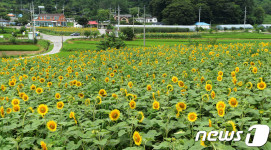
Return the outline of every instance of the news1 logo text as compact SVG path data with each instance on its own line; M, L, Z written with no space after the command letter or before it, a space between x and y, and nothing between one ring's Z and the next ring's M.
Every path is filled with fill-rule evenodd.
M241 140L241 134L243 134L243 131L238 131L236 132L232 131L231 133L228 131L219 131L221 132L215 131L210 131L207 135L207 132L205 131L199 131L196 136L195 141L197 141L201 138L199 137L202 136L202 141L210 141L210 142L219 140L220 141L236 141L236 142ZM266 144L266 142L267 142L270 130L268 126L266 125L254 125L249 128L248 132L253 132L251 131L255 129L255 132L253 140L251 134L252 133L247 133L245 140L246 145L250 147L260 147Z

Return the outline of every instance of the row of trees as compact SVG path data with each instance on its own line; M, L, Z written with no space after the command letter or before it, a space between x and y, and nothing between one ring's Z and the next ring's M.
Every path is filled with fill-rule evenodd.
M142 16L143 12L143 6L146 5L146 11L154 16L158 17L158 20L167 24L194 24L198 19L198 10L201 6L201 20L205 22L218 24L221 23L243 23L245 6L247 9L247 23L254 24L260 24L263 22L265 13L267 14L271 14L270 6L271 2L270 0L97 0L35 0L34 4L36 8L36 13L40 12L36 6L44 5L46 13L63 13L63 5L65 9L65 15L68 17L87 18L87 20L97 20L102 21L109 20L113 21L114 20L110 14L117 12L117 6L120 5L122 14L126 14L129 13L135 16ZM34 0L0 0L0 16L7 17L4 15L8 12L19 13L21 8L29 8L29 4ZM138 13L138 8L140 9Z
M245 7L247 7L247 23L254 24L261 24L264 20L265 10L260 6L255 4L254 0L152 0L150 3L150 9L153 15L157 16L159 21L163 21L167 24L193 24L198 18L198 11L201 6L201 20L209 23L211 22L216 24L223 23L228 24L233 23L235 24L244 22L244 15ZM268 6L270 11L270 4L269 6Z

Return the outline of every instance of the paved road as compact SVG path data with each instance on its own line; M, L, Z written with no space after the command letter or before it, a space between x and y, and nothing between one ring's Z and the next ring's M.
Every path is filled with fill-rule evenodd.
M58 36L48 35L41 33L42 39L48 40L52 42L54 46L52 50L49 52L42 54L39 55L49 55L59 53L62 47L62 36ZM63 36L63 42L64 42L69 39L76 38L82 38L82 36Z

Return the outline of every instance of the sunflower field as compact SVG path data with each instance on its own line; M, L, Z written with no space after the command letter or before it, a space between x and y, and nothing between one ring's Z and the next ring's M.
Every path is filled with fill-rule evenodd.
M68 57L58 57L57 55L43 56L21 59L1 59L0 82L1 87L0 104L1 119L0 128L0 150L10 149L77 150L100 149L98 150L123 149L129 150L136 149L196 150L205 149L230 150L239 149L248 149L244 141L249 127L256 124L261 124L271 126L271 84L271 43L256 43L243 43L210 45L206 44L192 45L159 46L115 49L109 49L105 51L84 51L76 52ZM220 142L194 141L198 131L244 131L240 142L228 141ZM263 147L252 149L270 149L271 145L271 136Z

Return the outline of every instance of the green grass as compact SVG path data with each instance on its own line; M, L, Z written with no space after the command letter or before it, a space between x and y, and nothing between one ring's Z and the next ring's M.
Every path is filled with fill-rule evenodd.
M35 45L1 45L0 47L0 51L38 51L39 49L39 47Z
M228 32L224 33L217 33L209 34L205 33L207 34L203 33L202 36L202 38L219 38L236 39L271 39L271 36L267 34L258 33L254 33L238 32Z
M271 15L266 14L266 18L265 16L263 24L271 24Z

